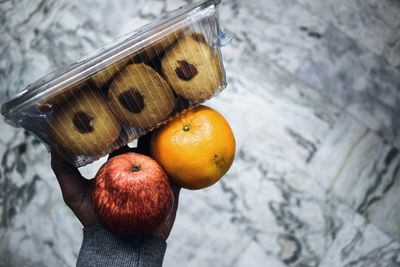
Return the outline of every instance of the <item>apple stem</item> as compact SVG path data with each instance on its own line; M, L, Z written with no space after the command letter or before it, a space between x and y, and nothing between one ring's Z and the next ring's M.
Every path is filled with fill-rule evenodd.
M136 165L132 167L132 171L135 172L136 172L140 170L140 166L139 166Z

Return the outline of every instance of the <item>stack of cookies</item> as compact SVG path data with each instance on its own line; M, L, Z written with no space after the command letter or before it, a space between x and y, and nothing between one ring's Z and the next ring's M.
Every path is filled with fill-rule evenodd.
M122 143L135 139L141 134L159 125L176 112L210 98L223 84L223 72L218 52L214 49L204 33L198 32L177 31L164 37L134 54L126 57L94 74L88 79L44 100L38 107L44 109L51 107L51 113L49 122L52 136L55 142L65 150L73 154L95 157L106 152ZM182 103L187 103L183 108Z

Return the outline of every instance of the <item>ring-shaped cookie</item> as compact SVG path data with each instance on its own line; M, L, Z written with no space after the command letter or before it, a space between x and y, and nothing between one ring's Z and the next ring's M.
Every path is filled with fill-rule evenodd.
M178 95L190 100L202 101L208 98L220 87L222 80L222 74L219 62L218 54L214 52L208 44L203 34L199 33L192 33L182 38L167 51L161 62L163 72L167 80Z
M71 97L65 100L63 105L54 107L54 112L51 116L50 123L52 131L52 136L56 142L64 148L73 153L78 155L97 156L105 152L117 139L120 133L121 129L120 125L110 110L104 96L94 90L87 88L83 88Z
M167 118L174 106L174 98L172 90L168 83L155 71L150 67L141 63L139 64L132 64L125 67L113 80L110 85L108 93L108 97L111 106L117 117L123 122L135 128L142 129L152 127Z

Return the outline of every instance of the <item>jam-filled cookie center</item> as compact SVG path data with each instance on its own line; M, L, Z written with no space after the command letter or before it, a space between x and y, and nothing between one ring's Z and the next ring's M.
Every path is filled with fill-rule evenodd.
M179 60L177 61L179 65L175 70L176 73L179 78L183 80L188 81L192 79L198 73L196 67L185 60Z
M137 113L141 112L144 108L144 99L142 95L135 89L129 89L129 90L122 93L118 96L118 99L122 106L129 111L133 113Z
M94 130L93 125L93 121L94 117L90 116L90 115L82 111L78 111L80 112L75 113L72 122L76 129L81 133L83 133L83 134L92 132Z
M192 39L199 43L207 44L206 40L203 34L199 33L192 33L191 35Z

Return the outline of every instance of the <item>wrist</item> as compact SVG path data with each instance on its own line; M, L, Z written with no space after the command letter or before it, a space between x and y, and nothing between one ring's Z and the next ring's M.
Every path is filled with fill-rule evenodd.
M146 235L131 235L125 236L117 235L108 231L98 224L94 224L83 228L84 238L81 250L79 254L77 266L157 266L161 266L166 248L166 242L154 236Z

